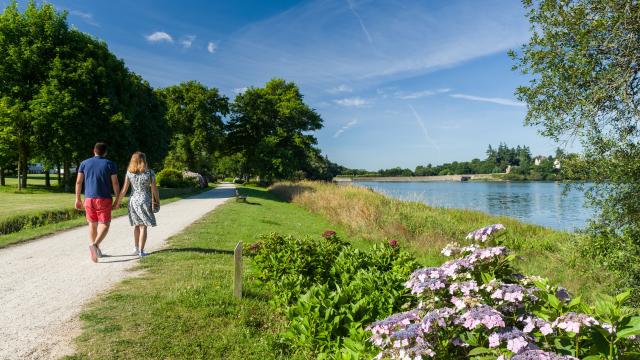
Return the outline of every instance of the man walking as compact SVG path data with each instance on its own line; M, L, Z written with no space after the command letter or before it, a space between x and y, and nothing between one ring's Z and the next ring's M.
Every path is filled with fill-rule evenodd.
M80 165L78 171L75 189L76 199L75 204L75 208L80 210L84 206L89 227L90 255L92 261L97 263L97 259L102 256L99 246L102 240L104 239L108 232L111 220L111 213L113 206L112 194L118 194L120 190L117 174L117 168L116 164L105 158L107 151L107 145L104 143L96 143L93 150L95 157L84 160ZM85 185L85 199L83 204L81 196L83 181Z

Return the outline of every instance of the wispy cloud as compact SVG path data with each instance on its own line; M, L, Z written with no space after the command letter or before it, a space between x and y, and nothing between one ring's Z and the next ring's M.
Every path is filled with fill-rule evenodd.
M344 84L342 84L338 86L327 90L328 93L334 94L348 92L352 92L353 90L352 88Z
M180 44L185 48L191 48L192 45L196 38L196 36L194 35L188 35L186 36L180 40Z
M343 134L344 132L359 123L357 119L354 119L336 131L333 137L336 138L337 138Z
M405 0L400 7L396 0L363 1L359 2L312 0L293 7L272 17L252 24L233 34L225 47L225 55L214 65L223 72L236 74L238 82L254 83L267 81L274 74L307 85L317 86L324 92L332 84L341 83L358 84L359 87L376 86L384 82L423 74L519 46L529 38L529 27L520 4L511 0L486 2L464 0L453 2L433 2L418 0ZM367 22L354 21L354 8L357 15ZM327 24L331 24L332 31L327 31ZM375 49L370 45L375 39ZM238 68L244 69L240 75Z
M168 33L164 32L158 31L144 37L150 42L162 42L164 41L172 43L173 39Z
M240 94L245 92L248 88L246 87L242 87L240 88L236 88L232 90L235 94Z
M450 97L474 101L487 102L501 105L510 106L523 107L527 104L514 100L505 98L493 97L483 97L471 95L461 94L451 94Z
M399 99L407 100L410 99L416 99L431 96L436 94L436 92L428 90L424 90L426 91L421 91L409 93L400 92L396 92L395 97Z
M217 48L217 44L213 42L209 42L207 46L207 51L212 54L216 52Z
M426 141L434 148L436 149L438 153L440 153L440 149L439 147L429 134L425 124L422 118L415 109L412 105L408 105L408 106L412 112L418 124L422 131Z
M350 98L346 98L334 100L335 103L342 106L351 107L360 107L371 104L370 103L370 101L363 98L357 97L354 97Z
M86 23L93 26L99 27L99 25L95 20L92 13L85 12L77 10L71 10L69 13L70 15L75 16L80 18Z

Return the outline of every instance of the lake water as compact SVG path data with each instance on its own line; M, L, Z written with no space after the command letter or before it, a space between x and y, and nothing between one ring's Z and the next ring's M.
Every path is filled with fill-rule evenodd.
M550 182L442 182L354 182L355 185L368 187L386 195L403 200L416 201L438 207L474 209L495 215L505 215L516 218L522 221L562 230L573 230L583 227L592 214L592 210L584 207L584 196L581 190L571 189L565 194L565 184Z

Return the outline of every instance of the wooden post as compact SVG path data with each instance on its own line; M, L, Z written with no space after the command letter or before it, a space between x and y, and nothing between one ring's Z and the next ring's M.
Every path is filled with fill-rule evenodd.
M233 288L234 297L241 299L242 297L242 274L243 270L242 251L242 242L239 242L236 246L234 252L235 273L234 274L234 290Z

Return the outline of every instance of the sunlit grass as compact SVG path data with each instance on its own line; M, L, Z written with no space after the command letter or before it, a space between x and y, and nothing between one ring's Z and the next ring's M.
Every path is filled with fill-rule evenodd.
M490 215L479 211L430 207L422 203L403 201L387 197L365 188L353 186L339 186L332 184L314 182L278 183L270 191L325 217L347 229L349 233L373 241L392 238L408 243L415 255L426 265L438 265L446 260L439 252L447 243L456 241L461 242L469 231L495 223L502 223L509 229L500 239L503 244L513 250L520 256L519 267L527 274L547 277L588 298L596 294L611 291L617 281L588 259L579 258L576 246L581 240L580 235L524 223L509 217Z

